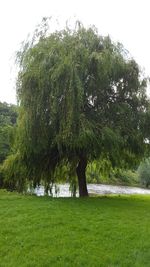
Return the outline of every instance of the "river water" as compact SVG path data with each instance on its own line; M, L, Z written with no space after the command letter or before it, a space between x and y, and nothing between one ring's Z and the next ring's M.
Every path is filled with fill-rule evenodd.
M112 194L150 194L150 189L145 189L136 187L120 186L111 185L97 184L89 184L87 185L89 194L101 195ZM59 184L61 185L57 185L57 187L53 187L52 192L54 197L69 197L71 196L71 192L69 190L69 184ZM42 186L39 187L35 189L35 194L38 196L43 196L44 194L44 187ZM79 195L77 191L77 196Z

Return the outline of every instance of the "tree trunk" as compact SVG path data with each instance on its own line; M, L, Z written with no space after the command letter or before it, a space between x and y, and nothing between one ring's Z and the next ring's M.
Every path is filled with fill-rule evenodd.
M80 159L78 165L76 169L77 176L78 178L79 192L79 196L82 197L88 196L88 193L86 181L86 173L87 159L84 157L80 157Z

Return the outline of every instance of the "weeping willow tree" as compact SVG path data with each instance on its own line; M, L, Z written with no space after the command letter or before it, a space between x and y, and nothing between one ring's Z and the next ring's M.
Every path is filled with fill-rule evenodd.
M86 169L88 161L99 158L102 154L112 162L112 165L118 165L124 163L132 163L138 160L144 151L144 131L145 123L144 117L147 112L148 104L145 92L146 84L146 80L141 78L139 67L137 64L129 55L122 45L113 43L109 37L104 37L100 36L94 27L84 28L81 23L77 23L76 27L72 30L67 27L63 30L48 34L45 30L40 32L36 31L36 35L30 43L26 43L23 48L18 54L20 69L17 82L17 92L20 109L15 147L26 167L27 171L27 176L37 185L43 178L49 183L53 179L56 168L63 164L68 164L74 174L76 173L78 179L79 191L79 196L88 196L86 181Z

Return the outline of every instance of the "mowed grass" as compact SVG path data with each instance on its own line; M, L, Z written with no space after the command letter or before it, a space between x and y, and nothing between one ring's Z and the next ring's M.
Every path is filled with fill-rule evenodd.
M129 196L95 197L81 199L69 198L53 198L47 197L25 196L14 193L8 193L0 190L0 267L29 267L33 266L48 267L54 266L67 267L85 266L96 267L134 267L150 266L150 196Z

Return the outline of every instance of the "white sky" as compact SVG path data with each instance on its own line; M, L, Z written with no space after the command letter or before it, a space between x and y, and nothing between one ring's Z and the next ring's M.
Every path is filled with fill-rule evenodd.
M62 25L67 19L75 18L80 20L85 26L94 25L98 28L100 34L105 35L109 34L114 39L112 40L121 42L134 58L141 67L145 69L145 73L150 76L150 0L71 0L0 0L0 33L1 37L0 42L0 101L5 101L9 103L16 103L15 92L15 85L14 72L15 74L14 57L15 51L20 47L20 43L26 38L28 33L32 32L37 24L41 21L42 17L47 16L52 16L59 19Z

